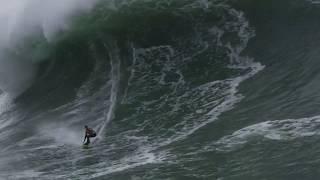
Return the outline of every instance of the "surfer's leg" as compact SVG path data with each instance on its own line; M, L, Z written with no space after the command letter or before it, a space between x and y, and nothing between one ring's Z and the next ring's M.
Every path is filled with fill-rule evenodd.
M84 145L89 145L90 141L89 136L86 136L85 143Z

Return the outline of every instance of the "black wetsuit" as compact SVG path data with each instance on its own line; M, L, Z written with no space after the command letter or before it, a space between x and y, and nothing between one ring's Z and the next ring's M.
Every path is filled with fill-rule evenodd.
M85 145L89 145L90 143L90 138L92 137L96 137L96 132L90 128L86 128L85 137L85 141L86 139Z

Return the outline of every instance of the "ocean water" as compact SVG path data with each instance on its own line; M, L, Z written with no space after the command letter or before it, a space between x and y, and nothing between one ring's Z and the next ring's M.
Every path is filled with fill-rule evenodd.
M28 180L33 179L61 179L186 180L206 179L211 180L302 180L314 180L320 177L319 145L320 109L320 67L319 63L320 51L320 7L317 1L299 0L230 0L101 0L88 12L80 13L72 17L69 27L51 39L46 38L46 29L40 27L33 33L2 53L2 58L14 59L16 63L21 59L32 62L31 68L34 73L22 77L33 79L20 86L23 90L12 88L1 88L0 101L0 179ZM90 149L83 149L84 125L88 125L97 131L98 135ZM16 81L20 82L21 78L12 78Z

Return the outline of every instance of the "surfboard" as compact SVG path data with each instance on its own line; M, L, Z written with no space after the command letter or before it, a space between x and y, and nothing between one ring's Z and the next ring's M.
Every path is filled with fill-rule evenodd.
M92 147L89 145L84 145L86 144L82 145L83 150L84 149L88 149Z

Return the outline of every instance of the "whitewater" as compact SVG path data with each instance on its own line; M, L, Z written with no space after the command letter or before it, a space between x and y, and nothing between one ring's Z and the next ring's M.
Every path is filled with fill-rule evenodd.
M320 95L320 67L319 63L320 37L320 7L318 1L302 0L284 0L280 2L275 0L178 0L102 0L89 2L80 0L58 1L54 3L49 1L27 0L23 1L1 2L0 25L0 179L26 180L79 179L169 180L190 179L226 180L259 179L281 180L288 179L319 179L319 160ZM85 124L98 131L90 149L82 149Z

